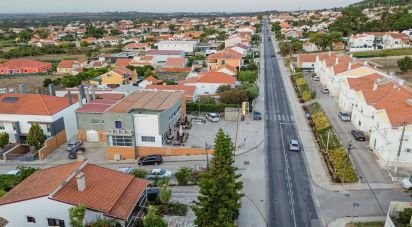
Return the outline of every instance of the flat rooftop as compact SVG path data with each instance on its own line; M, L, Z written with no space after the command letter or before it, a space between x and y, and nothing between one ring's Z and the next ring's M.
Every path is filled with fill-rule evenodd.
M183 92L179 91L147 91L144 90L140 91L136 91L132 93L116 104L106 112L124 113L128 113L134 110L162 111L170 108L178 102L182 100Z

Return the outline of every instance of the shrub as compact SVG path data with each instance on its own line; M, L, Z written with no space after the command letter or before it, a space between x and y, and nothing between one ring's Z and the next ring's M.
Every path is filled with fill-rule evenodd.
M321 112L317 112L317 113L312 114L312 118L313 122L315 125L315 127L318 132L322 131L331 127L331 126L328 120L325 115Z
M310 91L308 90L304 90L302 93L302 98L304 101L305 102L310 101L312 99L312 95Z
M144 169L138 168L137 169L133 169L131 173L133 175L138 178L140 178L145 179L147 176L148 175L148 171Z
M181 167L175 174L176 180L178 181L178 185L186 185L191 181L192 175L192 169L188 167Z
M0 197L4 196L7 192L2 190L0 190Z
M159 195L158 196L159 201L163 204L168 204L171 198L171 188L170 190L169 186L165 185L161 188Z
M198 101L199 101L200 104L216 104L216 102L214 98L210 96L200 96Z
M9 134L5 132L1 132L3 133L0 133L0 148L4 148L8 143L9 145Z
M306 82L304 78L298 78L294 81L296 81L296 85L300 87L301 86L306 84Z
M241 104L241 103L246 101L248 97L246 91L239 89L235 89L231 90L228 90L221 93L220 100L222 103L231 104Z
M186 106L188 112L196 112L200 110L202 112L220 112L218 113L224 112L225 108L228 107L239 107L239 105L235 104L226 104L222 103L216 104L202 104L191 102L193 103L187 103Z
M410 222L412 214L412 208L406 208L401 212L399 212L399 217L398 221L405 225L410 224Z
M187 205L176 202L177 203L170 203L168 206L167 212L166 213L167 215L178 216L186 216L188 209Z
M334 169L336 174L339 178L340 181L344 183L352 183L357 181L358 179L355 171L349 159L348 158L348 154L345 149L345 148L341 147L336 149L331 150L328 152L329 156L329 159Z
M257 72L256 70L250 71L251 70L247 70L245 71L240 71L238 74L238 80L242 82L248 82L252 83L256 81L257 77Z

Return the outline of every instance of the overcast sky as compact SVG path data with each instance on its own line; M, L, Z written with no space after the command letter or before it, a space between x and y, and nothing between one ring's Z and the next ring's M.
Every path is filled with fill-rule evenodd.
M344 6L359 0L0 0L1 4L0 13L36 12L92 12L115 11L128 11L151 12L236 12L274 10L317 9Z

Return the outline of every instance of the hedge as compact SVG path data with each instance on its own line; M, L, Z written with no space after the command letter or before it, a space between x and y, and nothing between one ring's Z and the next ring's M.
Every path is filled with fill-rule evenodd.
M234 108L238 108L240 106L237 104L226 104L220 103L218 104L200 104L200 112L220 112L218 113L224 112L225 108L228 107ZM186 106L186 110L189 112L194 112L199 111L199 104L197 103L187 103Z

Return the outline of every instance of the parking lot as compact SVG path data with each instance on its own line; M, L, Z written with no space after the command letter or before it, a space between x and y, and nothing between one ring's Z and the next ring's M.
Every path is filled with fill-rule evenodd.
M327 94L323 94L321 91L322 87L319 81L314 81L311 77L311 75L306 73L305 78L310 88L316 91L316 100L322 107L325 113L330 120L336 133L344 146L348 147L351 142L352 145L351 156L353 160L356 170L362 182L377 183L391 183L391 180L387 171L380 166L377 161L378 158L376 154L372 152L368 145L370 141L356 141L351 134L351 130L355 129L351 122L344 122L338 117L339 109L337 97L332 97Z

